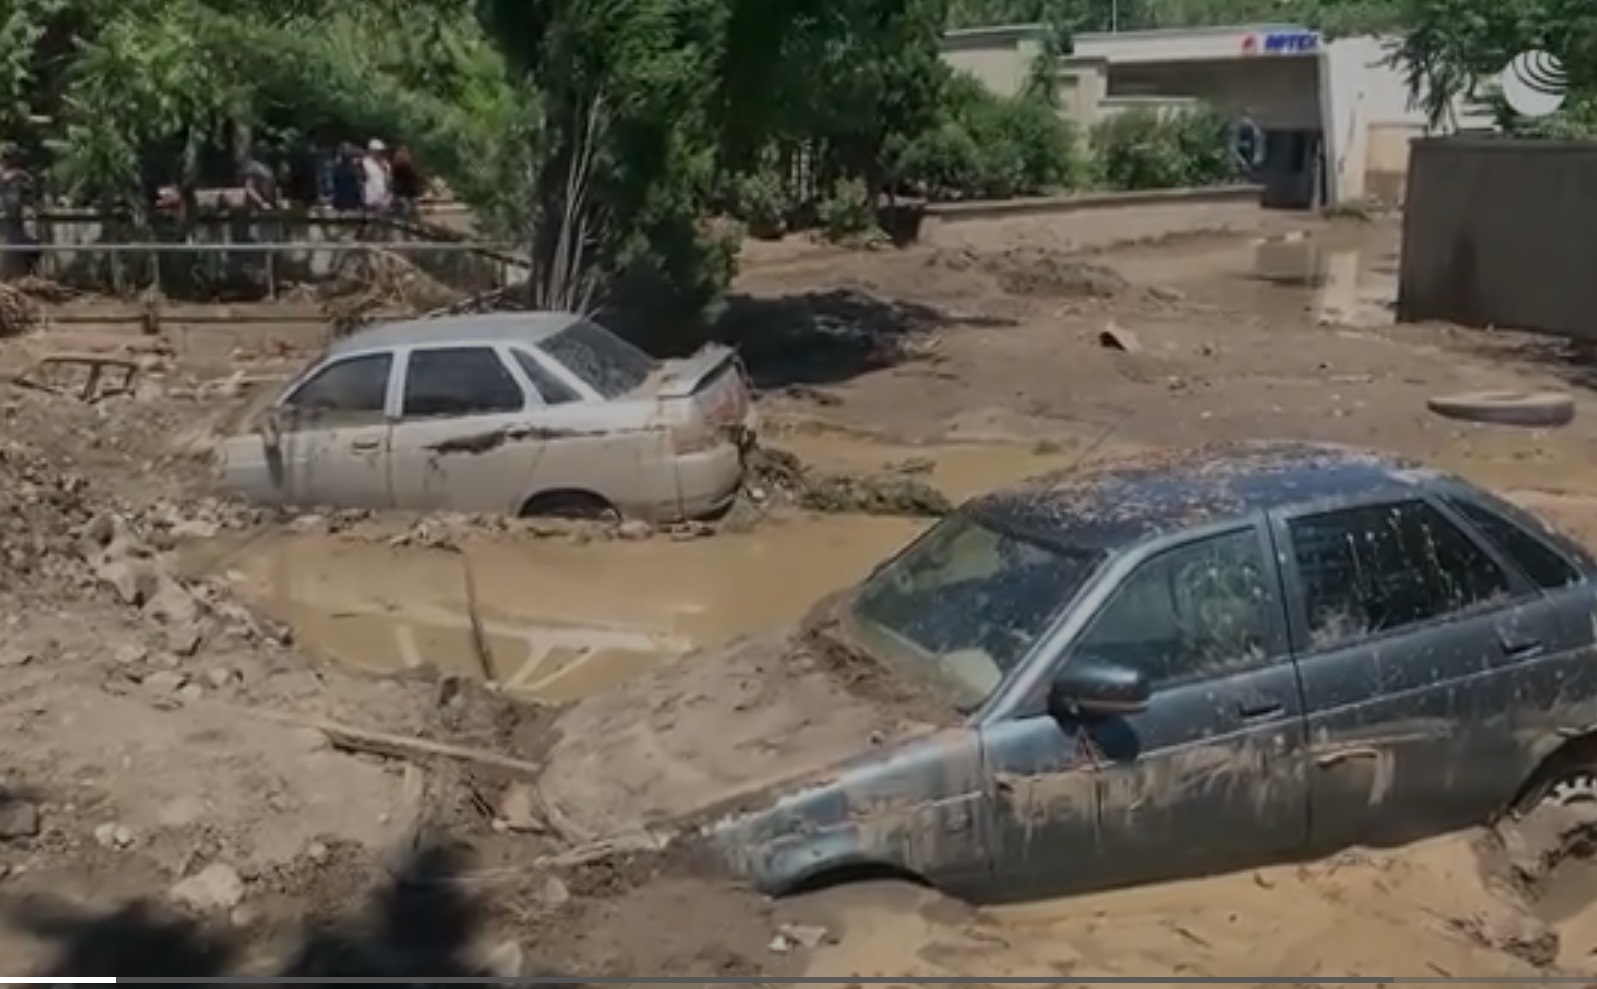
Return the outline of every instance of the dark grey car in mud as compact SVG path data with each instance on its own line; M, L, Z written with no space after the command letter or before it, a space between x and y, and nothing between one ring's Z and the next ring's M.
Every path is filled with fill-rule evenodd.
M1356 844L1390 844L1470 824L1540 801L1590 797L1597 760L1597 566L1585 551L1507 503L1452 477L1373 453L1299 444L1250 444L1095 466L973 500L918 539L859 586L824 604L798 634L686 658L566 712L539 788L553 823L571 839L698 833L736 870L772 894L860 876L910 875L974 900L1024 898L1224 871Z

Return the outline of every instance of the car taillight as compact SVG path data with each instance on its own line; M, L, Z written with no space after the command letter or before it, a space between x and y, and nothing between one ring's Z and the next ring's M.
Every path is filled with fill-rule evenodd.
M687 454L707 451L716 447L719 438L717 429L700 420L696 418L687 422L675 424L670 429L670 437L674 451L678 454Z

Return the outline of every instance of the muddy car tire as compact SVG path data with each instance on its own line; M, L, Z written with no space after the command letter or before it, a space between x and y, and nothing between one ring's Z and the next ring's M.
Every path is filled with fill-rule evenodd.
M585 521L621 522L621 513L607 500L591 493L575 491L541 493L531 498L523 505L520 515L524 518L551 518Z
M1433 397L1427 401L1427 407L1436 414L1453 419L1487 424L1529 427L1554 427L1566 425L1574 418L1575 408L1573 399L1565 393L1548 391L1543 392L1485 391Z

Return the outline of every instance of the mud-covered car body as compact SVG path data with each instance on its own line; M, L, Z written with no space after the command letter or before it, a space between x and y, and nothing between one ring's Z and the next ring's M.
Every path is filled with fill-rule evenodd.
M610 512L663 521L714 513L733 500L742 480L742 453L758 426L751 393L732 350L712 346L687 359L658 362L585 317L557 312L513 312L405 321L373 327L340 339L282 390L251 431L227 439L221 449L220 475L227 490L258 502L353 508L590 515Z
M555 824L579 841L662 827L701 834L734 869L771 894L861 875L906 874L975 900L1023 898L1225 871L1354 844L1391 844L1485 820L1597 762L1597 661L1592 557L1530 516L1458 479L1390 458L1348 449L1290 444L1250 444L1075 471L971 501L825 608L798 638L740 643L715 655L691 656L568 711L540 787Z

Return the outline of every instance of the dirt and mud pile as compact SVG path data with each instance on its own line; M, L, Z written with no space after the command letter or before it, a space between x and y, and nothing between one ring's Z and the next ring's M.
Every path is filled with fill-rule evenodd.
M1070 298L1108 298L1119 294L1129 286L1126 279L1113 269L1098 263L1048 248L1028 245L996 251L980 252L970 249L948 249L935 251L928 260L927 266L955 271L980 271L994 278L1002 290L1013 295Z
M763 502L774 493L803 509L830 514L857 514L914 517L941 517L953 511L954 505L947 495L921 476L930 465L909 464L878 472L819 471L808 466L796 455L778 448L762 446L752 451L746 461L747 477L744 486Z
M94 513L87 501L87 480L66 466L50 460L41 449L17 439L0 439L0 593L19 593L37 585L39 581L70 582L79 573L74 548L76 534Z

